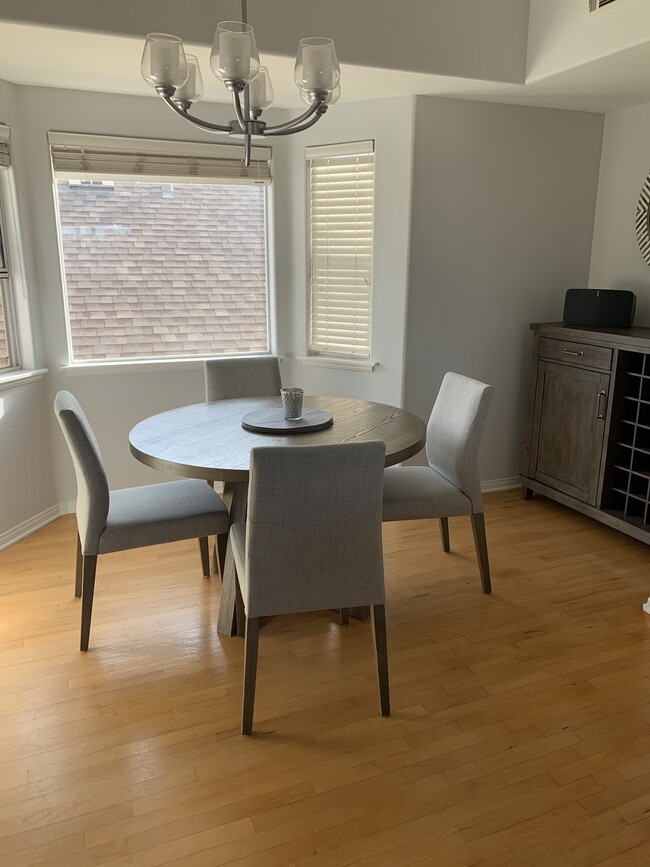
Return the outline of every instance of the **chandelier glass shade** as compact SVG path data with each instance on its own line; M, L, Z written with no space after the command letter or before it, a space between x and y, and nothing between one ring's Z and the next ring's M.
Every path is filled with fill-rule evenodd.
M316 37L302 39L299 43L293 76L301 98L308 107L306 111L288 122L271 126L261 119L262 112L272 104L274 93L268 69L261 65L253 28L245 21L225 21L217 25L210 58L210 66L214 75L221 80L232 95L235 118L227 125L208 122L190 113L191 107L204 95L204 86L198 60L194 55L186 54L180 38L171 34L150 33L146 38L141 64L141 72L144 79L162 98L173 111L198 128L212 132L243 136L245 148L244 163L250 165L251 137L295 134L313 126L340 97L340 69L334 43L330 38ZM246 17L243 3L242 17Z

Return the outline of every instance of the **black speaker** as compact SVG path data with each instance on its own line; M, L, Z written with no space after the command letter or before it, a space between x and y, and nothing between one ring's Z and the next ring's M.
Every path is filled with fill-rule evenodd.
M636 307L636 296L634 292L628 290L572 288L566 291L563 318L564 324L574 326L596 326L612 328L626 328L632 326Z

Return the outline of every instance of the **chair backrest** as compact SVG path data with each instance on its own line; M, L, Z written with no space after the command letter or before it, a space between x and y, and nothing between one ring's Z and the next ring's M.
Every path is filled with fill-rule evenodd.
M213 359L204 362L206 401L253 397L279 397L282 385L278 358L272 356L232 359Z
M381 526L385 445L382 441L322 446L264 447L251 449L246 552L246 579L243 591L247 617L284 613L377 604L385 602Z
M70 451L75 470L77 482L77 521L83 554L98 554L99 539L105 527L109 506L109 490L98 444L90 425L76 398L68 392L62 390L55 396L54 409Z
M477 513L483 511L478 464L480 444L494 389L490 385L450 372L445 375L427 426L426 452L429 465L441 475L463 492L472 501L472 512Z

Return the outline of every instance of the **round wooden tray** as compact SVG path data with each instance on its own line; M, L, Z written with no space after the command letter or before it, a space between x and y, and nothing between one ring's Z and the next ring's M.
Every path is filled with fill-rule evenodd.
M242 417L241 424L247 430L260 433L279 434L297 434L318 431L329 427L334 423L331 413L316 409L304 409L302 418L298 420L288 420L284 418L284 412L282 408L268 407L267 408L253 411Z

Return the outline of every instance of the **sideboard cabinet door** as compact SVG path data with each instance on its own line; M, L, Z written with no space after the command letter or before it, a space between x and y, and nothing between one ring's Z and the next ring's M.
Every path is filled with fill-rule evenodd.
M540 361L535 398L533 437L533 456L534 478L587 503L596 504L600 464L605 428L605 416L610 376L597 371L574 368L567 365Z

